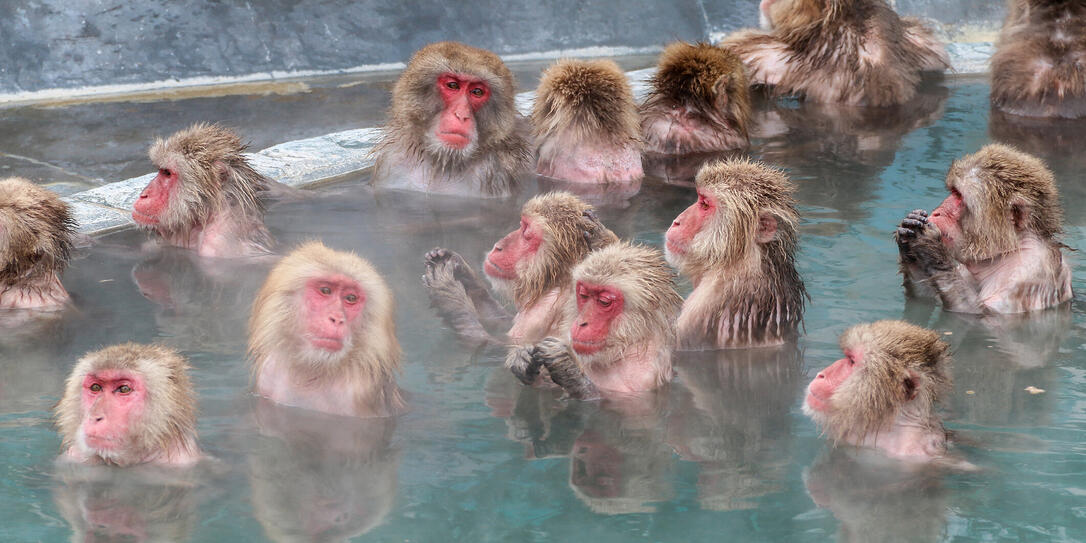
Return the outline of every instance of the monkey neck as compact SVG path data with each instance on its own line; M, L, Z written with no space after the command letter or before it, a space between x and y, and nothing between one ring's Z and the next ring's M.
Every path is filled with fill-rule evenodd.
M672 368L670 348L665 348L663 342L656 337L630 345L625 348L589 358L584 356L581 360L586 376L601 390L620 393L635 393L654 389L671 380Z
M892 422L886 430L866 435L858 445L880 449L890 456L902 458L925 460L943 456L946 452L947 433L938 417L932 412L923 413L907 405L900 409Z
M16 283L0 285L0 309L19 309L58 310L63 308L69 302L69 295L62 285L58 276L55 272L48 272L47 274L30 277Z

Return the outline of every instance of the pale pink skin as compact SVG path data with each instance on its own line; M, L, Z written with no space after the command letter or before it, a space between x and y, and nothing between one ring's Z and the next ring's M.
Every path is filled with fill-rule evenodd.
M4 287L0 292L0 309L27 309L43 311L56 311L65 308L70 300L69 295L56 274L53 274L43 282L31 285L15 285Z
M639 180L644 176L640 149L633 145L619 147L598 143L571 143L558 136L540 146L537 173L541 175L575 183L595 184L600 183L621 183Z
M609 365L586 364L584 369L586 375L596 386L600 391L606 394L631 394L649 391L658 388L658 383L670 381L670 375L660 376L660 365L656 363L661 351L661 346L655 342L647 342L639 348L632 349L624 353L622 359Z

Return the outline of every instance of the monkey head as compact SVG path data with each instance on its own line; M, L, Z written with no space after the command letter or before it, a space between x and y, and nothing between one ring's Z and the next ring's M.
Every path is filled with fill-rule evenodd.
M885 320L854 326L841 335L840 345L845 356L817 374L808 387L802 410L835 440L857 444L869 435L885 431L900 417L921 424L939 424L934 414L934 404L950 387L949 367L951 363L948 345L934 332L905 322Z
M819 19L824 11L833 13L844 5L852 2L854 0L761 0L759 8L759 16L760 26L766 30L780 30L796 28Z
M666 348L674 344L674 320L682 304L682 299L674 288L673 273L657 250L620 241L591 253L573 269L572 276L576 291L566 314L572 315L570 326L570 344L583 364L588 365L599 362L607 365L625 359L623 350L633 346L644 346L646 341L656 337L662 340L654 344L655 348Z
M161 346L126 343L89 353L79 360L66 382L64 394L56 408L56 421L70 456L84 460L97 459L106 463L124 466L148 461L161 453L169 454L177 452L176 446L195 453L195 395L187 373L187 363L177 352Z
M952 164L946 179L946 185L950 194L931 214L929 223L938 228L944 242L959 261L973 262L990 258L1019 248L1023 235L1034 235L1048 241L1062 232L1062 210L1053 175L1040 159L1001 144L990 144L973 154L959 159Z
M666 234L665 252L669 262L690 277L699 277L710 269L731 268L748 266L753 270L760 266L763 256L791 258L797 242L796 228L799 218L793 200L794 186L782 171L744 159L731 159L707 164L701 168L696 178L697 201L675 219Z
M483 270L497 289L511 295L518 307L526 307L550 290L567 283L573 266L592 250L618 240L616 236L603 226L595 216L592 207L570 193L554 192L535 196L523 205L520 226L496 242L485 261Z
M253 371L258 371L262 361L275 352L290 358L290 364L312 368L351 363L361 364L375 371L392 371L399 360L399 345L395 337L394 304L391 292L377 271L366 261L351 253L332 250L318 242L309 242L297 248L274 267L257 296L249 323L249 351L255 362Z
M510 136L514 129L516 114L514 77L498 56L488 51L453 42L440 42L426 46L415 53L394 88L390 117L408 126L398 127L412 137L423 139L413 142L443 160L463 160Z
M51 273L60 273L67 265L70 253L75 225L67 205L54 193L22 178L9 178L0 181L0 285L16 285L22 281Z

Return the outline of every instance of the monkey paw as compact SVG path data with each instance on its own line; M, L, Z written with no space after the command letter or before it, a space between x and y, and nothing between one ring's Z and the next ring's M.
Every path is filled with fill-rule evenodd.
M505 364L518 379L525 385L530 385L534 383L540 372L541 362L536 358L535 353L536 350L534 346L517 346L511 348L507 356Z
M908 213L897 228L895 234L895 238L899 245L904 245L921 235L928 226L928 214L925 210L917 209Z
M569 355L568 348L565 342L558 338L554 337L547 337L535 345L535 355L536 359L542 361L544 364L552 362L560 357Z
M477 288L481 288L481 282L475 272L462 256L455 252L444 248L436 248L426 253L424 258L428 271L432 268L443 267L448 267L451 271L451 276L464 284L466 289Z
M614 240L613 235L601 222L593 210L589 209L584 211L582 215L584 219L583 223L584 229L582 233L588 246L590 251L594 251L609 244Z

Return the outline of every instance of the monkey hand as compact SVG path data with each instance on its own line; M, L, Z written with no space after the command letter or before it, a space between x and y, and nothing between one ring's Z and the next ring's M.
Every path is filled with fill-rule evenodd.
M448 249L437 247L426 253L425 260L427 267L447 266L451 268L454 278L464 284L465 288L469 290L474 289L485 289L485 286L473 269L462 256L455 252Z
M583 234L590 251L594 251L616 241L615 235L603 225L593 210L590 209L583 212Z
M532 385L539 375L541 366L541 361L535 356L536 346L528 345L530 346L515 346L510 349L505 361L505 365L524 385Z
M463 284L455 278L454 268L447 259L439 259L431 260L427 257L426 270L421 279L428 292L432 305L446 322L451 327L463 338L472 343L483 343L493 340L480 321L476 309Z
M917 209L908 213L894 232L894 238L898 245L902 260L908 263L916 263L918 257L917 250L924 246L930 245L930 241L939 241L940 234L937 228L929 222L927 212L921 209Z
M585 374L565 342L555 337L547 337L535 346L534 358L547 369L552 380L564 389L571 397L581 400L593 400L601 398L597 388Z

